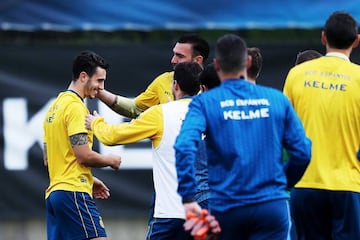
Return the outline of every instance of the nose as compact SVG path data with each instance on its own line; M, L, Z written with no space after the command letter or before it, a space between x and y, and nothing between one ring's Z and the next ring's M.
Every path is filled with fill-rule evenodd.
M104 88L104 81L101 81L99 84L98 88L101 90L105 89Z
M171 60L171 62L173 65L178 63L178 58L174 55Z

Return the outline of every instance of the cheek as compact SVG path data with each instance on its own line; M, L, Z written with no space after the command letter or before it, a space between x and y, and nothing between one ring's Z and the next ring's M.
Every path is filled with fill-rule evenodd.
M96 89L100 87L100 84L97 82L93 82L90 87L90 89Z
M192 62L194 60L191 58L185 58L187 57L179 59L178 58L178 63L188 62Z

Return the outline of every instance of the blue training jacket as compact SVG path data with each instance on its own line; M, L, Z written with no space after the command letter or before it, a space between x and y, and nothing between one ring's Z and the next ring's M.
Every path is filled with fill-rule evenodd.
M207 136L206 142L208 161L208 181L210 189L209 208L219 211L225 211L234 207L274 200L288 198L287 188L292 187L302 176L311 158L311 142L306 136L302 124L286 96L279 91L274 89L253 84L243 79L230 79L225 81L218 87L194 97L189 106L188 112L174 146L176 153L176 165L179 183L178 190L184 202L193 201L196 193L195 169L194 164L202 134ZM285 166L282 157L283 147L288 150L290 158Z

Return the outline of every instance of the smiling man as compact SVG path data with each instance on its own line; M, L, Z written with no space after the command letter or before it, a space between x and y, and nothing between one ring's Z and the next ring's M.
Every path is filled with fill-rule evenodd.
M103 156L92 150L93 132L85 130L84 120L89 111L84 102L84 98L94 98L100 89L103 89L108 65L103 58L91 51L85 51L76 57L73 63L73 78L67 90L60 93L50 106L44 120L44 163L48 168L50 183L45 193L47 214L47 240L54 240L71 239L75 240L90 239L106 240L106 233L102 220L92 196L104 199L109 198L109 190L102 181L94 177L91 172L92 167L100 168L109 166L116 170L120 167L121 157L112 155Z
M147 87L145 90L133 99L127 98L113 93L105 89L100 91L97 97L114 111L124 116L131 118L136 118L139 114L152 106L173 101L174 97L172 93L173 76L174 72L170 71L171 72L165 72L156 77ZM177 41L172 50L173 54L171 58L171 63L174 69L178 63L187 62L196 62L201 65L203 65L209 56L210 47L207 41L199 36L194 34L187 34L180 37Z

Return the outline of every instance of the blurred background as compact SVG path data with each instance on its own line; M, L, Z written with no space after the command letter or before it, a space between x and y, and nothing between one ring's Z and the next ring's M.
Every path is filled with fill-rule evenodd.
M111 64L105 87L115 93L129 97L136 97L160 73L173 70L170 62L173 47L178 37L185 33L197 33L209 41L212 51L217 38L227 33L235 33L244 38L249 47L259 47L263 56L263 67L257 83L281 90L288 71L294 65L297 53L307 49L314 49L324 54L326 49L320 43L321 30L328 16L335 10L347 11L359 21L360 17L360 6L356 0L339 1L303 0L296 1L286 0L209 0L179 0L175 1L155 0L144 1L128 0L108 0L100 1L78 0L74 1L64 0L0 0L0 7L0 181L0 239L29 240L45 240L46 236L44 191L48 184L48 174L42 162L42 121L49 102L61 91L66 89L71 79L71 68L74 57L82 50L91 49L103 56ZM105 182L111 190L111 199L96 201L107 229L109 239L144 239L147 228L148 211L152 190L151 154L149 140L127 146L106 147L96 142L94 148L103 154L112 153L121 154L123 158L122 170L116 172L106 169L96 169L93 174ZM114 113L97 100L88 100L89 110L96 110L113 124L129 120ZM351 57L352 62L360 63L360 53L356 48ZM212 61L213 52L211 52L208 62Z

